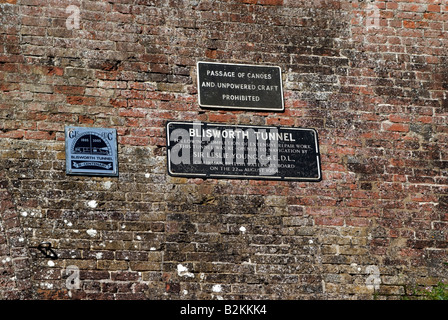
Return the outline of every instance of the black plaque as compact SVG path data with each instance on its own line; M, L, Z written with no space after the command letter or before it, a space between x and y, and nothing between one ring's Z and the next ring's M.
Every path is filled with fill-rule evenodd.
M99 128L73 127L65 127L66 158L66 173L72 175L87 175L110 176L118 176L117 137L115 129Z
M205 62L198 62L197 66L199 101L200 107L214 108L248 109L262 111L284 111L284 105L281 68L274 66L266 66L235 64L229 64Z
M320 158L317 133L314 129L302 128L289 128L266 126L227 125L196 122L168 122L167 127L167 140L168 154L167 159L168 173L173 176L209 178L227 178L262 179L300 181L321 181L321 175Z

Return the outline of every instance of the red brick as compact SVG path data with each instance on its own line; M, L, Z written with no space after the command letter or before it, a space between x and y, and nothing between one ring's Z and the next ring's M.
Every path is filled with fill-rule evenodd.
M139 146L148 146L149 144L150 139L147 137L126 136L125 136L121 137L119 137L119 143L126 145Z
M145 110L137 109L120 109L119 114L120 116L124 117L128 117L143 118L146 116L147 112L143 111Z
M370 225L370 219L362 218L348 218L350 219L346 219L346 225L350 226L359 227L366 227Z
M210 59L216 59L218 55L218 51L215 49L207 49L205 53L206 57Z
M66 100L68 104L77 105L95 105L95 98L90 97L78 96L68 96L67 95Z
M62 76L64 73L64 69L59 67L46 67L46 74L51 75Z
M416 22L414 21L403 21L403 26L406 28L416 28Z
M69 300L70 298L68 294L67 290L53 290L37 289L37 295L39 299L46 300Z
M54 140L55 138L55 132L39 131L26 131L25 134L25 139L45 140Z
M10 130L12 131L1 132L0 130L0 138L6 138L19 139L24 137L25 133L24 131L20 130Z
M55 86L55 92L57 93L61 93L71 95L83 95L85 91L85 88L83 87L72 86L62 85L58 85L60 86Z
M409 126L408 124L394 123L385 123L384 125L383 123L383 128L388 131L401 132L409 132Z
M402 115L392 114L389 116L389 120L393 122L410 122L410 117L407 115Z
M236 120L237 116L235 114L231 114L225 113L227 114L210 114L209 117L209 121L214 122L219 122L234 123Z
M79 118L79 122L85 124L93 124L95 120L90 117L82 115L80 115Z
M295 119L291 118L281 117L273 117L271 118L267 118L266 123L269 125L273 125L290 126L294 126L295 122Z
M427 10L431 12L440 12L441 10L441 5L437 4L428 4L428 6Z
M127 107L127 103L128 103L127 99L110 99L109 102L111 106L118 108L123 108Z
M263 5L268 5L279 6L283 5L283 0L258 0L258 4Z
M420 117L416 120L419 122L426 123L430 124L428 123L433 123L433 117L429 116L423 116L421 117Z
M340 226L344 225L344 218L330 217L316 217L314 220L316 225L338 226Z

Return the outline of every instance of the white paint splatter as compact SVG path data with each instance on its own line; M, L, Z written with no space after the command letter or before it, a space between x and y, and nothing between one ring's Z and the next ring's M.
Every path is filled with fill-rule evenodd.
M20 214L24 217L25 217L29 214L25 211L24 211Z
M52 267L56 264L51 260L49 260L47 264L48 264L48 266Z
M112 185L112 182L110 181L107 181L103 182L103 185L105 189L110 189Z
M3 265L4 264L12 260L11 259L10 257L6 257L6 258L2 260Z
M182 264L178 264L177 267L177 271L179 276L192 277L194 277L194 274L190 272L188 272L188 268L184 267Z
M150 177L150 174L149 173L145 173L145 177L148 178Z
M247 229L243 226L242 225L239 229L243 234L246 230Z
M41 283L41 287L47 289L51 289L53 288L53 284L49 283Z
M87 205L92 208L96 208L98 205L97 201L96 200L92 200L88 202Z
M155 247L151 247L150 250L151 251L155 251L157 249Z
M90 229L86 231L89 236L94 237L97 235L97 230L93 229Z
M355 267L358 272L361 271L361 267L360 267L355 263L353 263L349 265L351 266L351 267L355 269Z
M222 290L222 286L219 284L217 284L213 286L212 289L213 292L221 292Z

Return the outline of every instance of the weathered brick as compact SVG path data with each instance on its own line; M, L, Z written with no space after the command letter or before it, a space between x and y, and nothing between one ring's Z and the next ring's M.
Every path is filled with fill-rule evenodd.
M448 88L446 46L443 33L448 7L439 2L365 2L256 0L226 1L136 1L79 3L2 0L0 38L0 168L0 221L0 260L13 259L3 266L9 275L1 276L0 298L85 299L157 299L170 297L258 299L347 298L397 298L404 294L403 281L414 282L440 273L440 263L446 260L446 176ZM303 182L180 178L167 175L165 122L178 120L314 128L318 131L323 179L320 183ZM197 60L281 66L286 110L282 113L201 109L197 104ZM115 127L118 133L119 178L65 175L64 126ZM74 264L80 268L82 287L69 295L62 282L68 277L63 268ZM367 286L367 266L378 266L383 281L375 292ZM42 241L50 241L58 257L53 267L36 248ZM80 29L67 29L68 4L80 7ZM85 206L93 198L99 203L95 209ZM381 18L376 20L369 10L379 9ZM93 237L86 232L90 228L98 231ZM44 282L53 289L41 287Z

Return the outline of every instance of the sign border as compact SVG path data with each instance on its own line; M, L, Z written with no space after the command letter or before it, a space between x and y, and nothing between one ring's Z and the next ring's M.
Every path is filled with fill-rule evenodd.
M119 177L118 148L118 144L117 133L116 129L112 128L103 128L89 127L69 126L65 126L64 132L65 134L65 153L66 159L65 163L66 167L66 175L83 176L91 176L114 177ZM72 152L69 152L70 147L70 143L68 143L67 138L68 133L70 129L81 129L84 131L88 131L90 130L103 132L104 131L109 132L107 131L112 131L114 137L113 141L116 141L113 143L111 143L113 162L116 166L113 172L97 172L93 171L81 172L74 172L69 169L73 169L69 164L69 156ZM92 170L91 168L86 170Z
M223 109L242 110L246 110L262 112L272 111L275 112L285 112L285 105L283 87L282 70L280 66L262 65L247 64L231 63L211 62L207 61L197 61L196 65L197 79L198 102L199 106L203 108L216 109ZM199 74L199 63L209 64L226 65L231 65L253 67L261 67L278 68L280 77L280 86L281 102L282 106L281 109L277 108L265 108L255 107L233 106L211 105L201 104L201 94Z
M318 182L322 181L321 157L318 140L318 133L316 129L312 128L305 128L285 127L262 125L263 126L249 125L242 125L228 124L193 121L167 121L166 125L167 165L167 171L170 176L175 177L197 178L206 179L230 179L253 180L285 181L298 182ZM250 128L267 129L277 128L278 129L285 129L303 131L313 131L314 135L316 152L318 177L316 178L307 178L279 176L266 176L238 175L225 175L213 174L191 173L175 173L171 171L170 151L171 151L169 136L169 124L193 124L196 123L204 123L208 125L212 125L241 128L242 127Z

